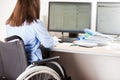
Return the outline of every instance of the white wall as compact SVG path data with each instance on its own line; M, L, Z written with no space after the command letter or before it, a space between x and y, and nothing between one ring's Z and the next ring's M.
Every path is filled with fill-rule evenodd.
M68 2L66 1L71 2L92 2L92 17L91 26L94 31L95 27L96 15L95 11L96 13L96 2L99 1L108 1L113 2L111 1L120 2L119 0L41 0L41 19L45 24L45 26L47 26L47 22L48 12L48 2L51 1L64 1ZM0 40L5 37L5 23L8 18L9 17L11 13L14 8L15 4L17 0L0 0L0 11L1 9L0 14Z
M0 11L1 9L0 14L0 40L2 40L5 36L5 23L8 18L12 12L13 9L17 0L0 0Z

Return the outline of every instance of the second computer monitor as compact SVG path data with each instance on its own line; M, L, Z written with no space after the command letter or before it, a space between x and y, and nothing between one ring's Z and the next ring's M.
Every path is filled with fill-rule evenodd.
M66 32L84 32L82 31L86 28L90 28L91 18L91 3L89 2L49 2L49 8L48 23L48 30L51 31Z
M97 31L102 33L109 34L113 34L111 35L115 34L120 35L120 2L98 2L97 5Z

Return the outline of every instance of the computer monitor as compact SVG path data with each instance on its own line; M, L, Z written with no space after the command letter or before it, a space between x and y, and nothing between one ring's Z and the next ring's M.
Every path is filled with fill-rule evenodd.
M48 22L48 29L49 31L64 32L77 33L84 32L82 31L86 28L90 28L91 22L91 3L89 2L49 2L49 7Z
M107 34L114 35L115 34L116 35L120 35L120 2L98 2L97 5L97 19L96 17L97 20L96 25L97 23L96 27L98 27L95 29L99 32Z

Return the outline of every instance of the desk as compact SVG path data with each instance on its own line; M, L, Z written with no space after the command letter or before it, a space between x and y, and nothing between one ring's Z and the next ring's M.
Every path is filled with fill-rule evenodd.
M61 56L61 58L59 62L64 66L69 76L70 75L72 78L72 80L120 80L120 75L119 77L120 73L120 45L118 44L111 44L107 46L99 47L88 48L75 46L69 46L73 43L61 43L56 46L52 48L51 47L51 51L53 51L54 52L50 54L53 56L57 55Z
M116 57L120 57L120 44L114 44L114 43L107 46L98 47L88 48L76 46L72 46L71 47L72 43L59 43L58 45L52 48L51 47L51 51L64 52L69 53L73 53L82 54L80 53L84 54L88 54L101 55L112 56Z

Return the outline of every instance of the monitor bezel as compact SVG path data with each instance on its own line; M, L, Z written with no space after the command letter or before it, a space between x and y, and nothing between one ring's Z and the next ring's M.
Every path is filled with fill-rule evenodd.
M89 22L90 20L89 24L90 23L88 27L89 30L91 27L91 22L92 8L92 2L63 2L59 1L61 2L55 1L49 1L48 12L48 31L57 32L67 32L80 33L84 33L84 31L80 30L82 31L72 30L62 30L50 29L50 25L49 27L50 21L50 4L53 3L70 3L83 4L89 4L90 6L91 11L90 12L90 18Z
M114 4L112 3L116 4L120 4L120 2L97 2L96 8L97 6L96 10L97 8L96 13L96 31L98 31L99 33L98 28L98 5L99 3L103 3L107 4L105 3L110 4ZM109 35L120 35L120 34L111 33L107 32L100 32L101 33Z

